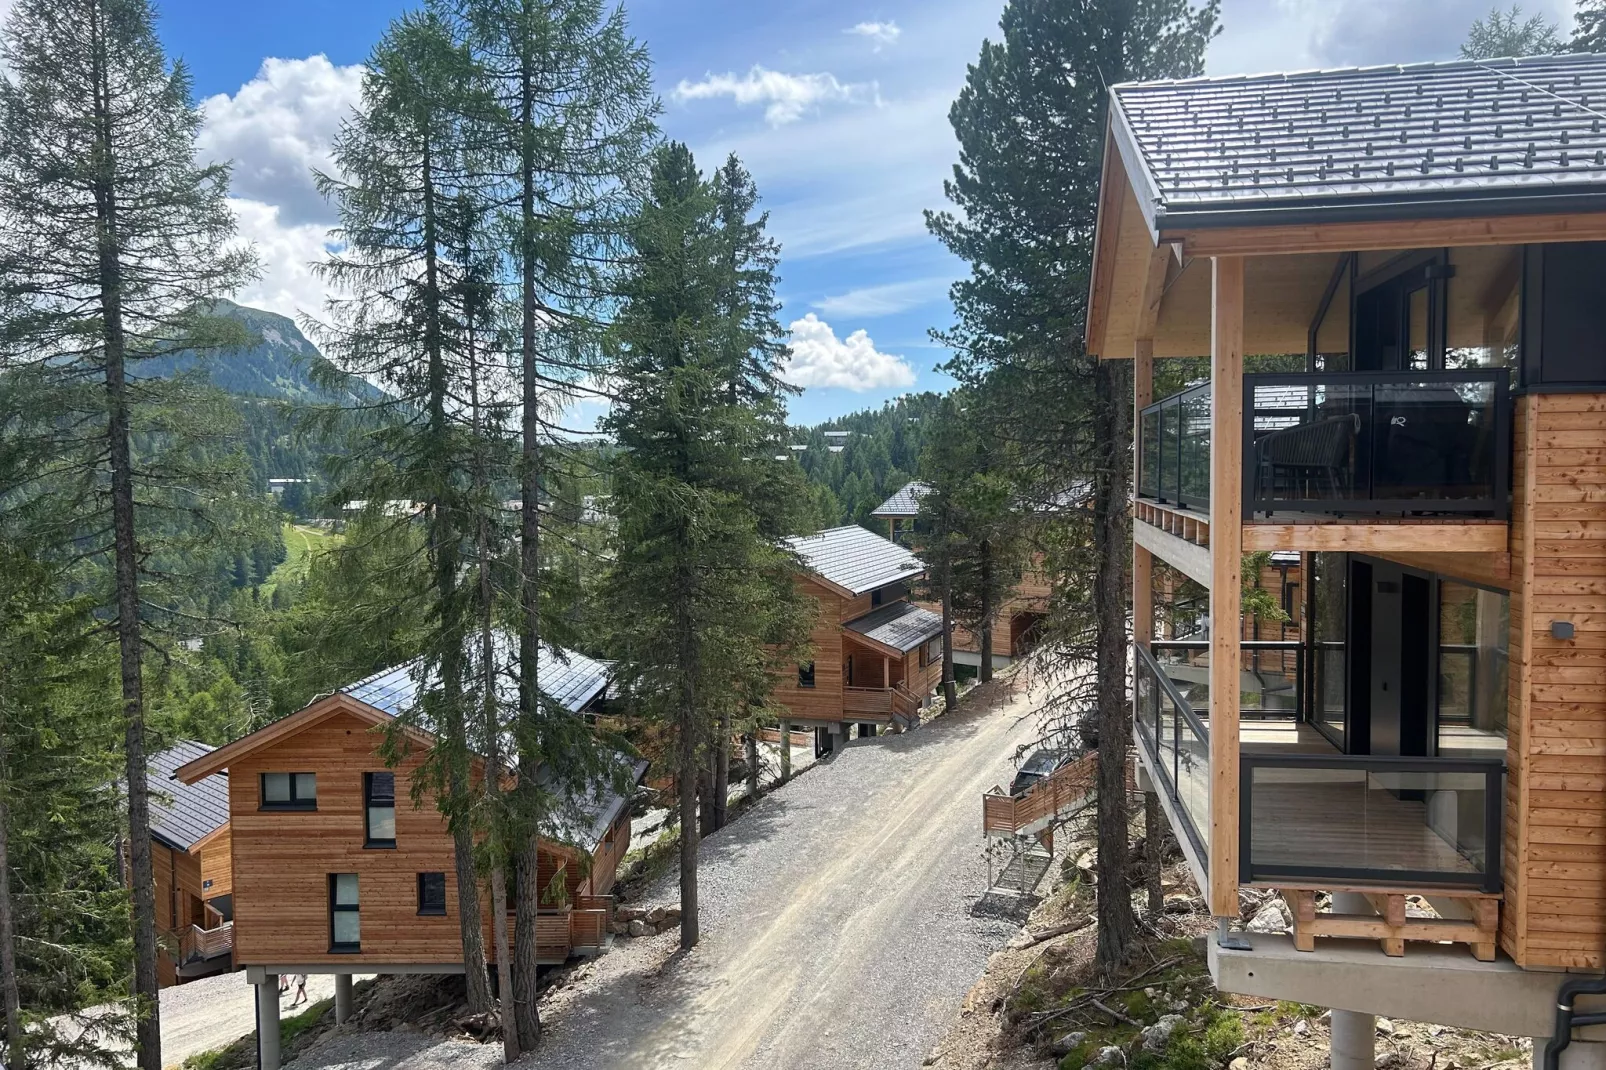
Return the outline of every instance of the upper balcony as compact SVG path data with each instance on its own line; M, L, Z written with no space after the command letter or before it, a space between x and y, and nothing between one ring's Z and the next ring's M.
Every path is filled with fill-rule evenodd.
M1265 373L1244 375L1242 514L1246 524L1314 518L1477 518L1501 521L1507 518L1511 427L1506 369L1486 368L1438 371ZM1212 387L1207 382L1147 406L1140 411L1136 489L1139 500L1209 519Z

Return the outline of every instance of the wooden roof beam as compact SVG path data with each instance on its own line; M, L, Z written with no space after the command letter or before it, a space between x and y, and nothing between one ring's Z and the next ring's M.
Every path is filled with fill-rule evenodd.
M1426 248L1450 246L1513 245L1532 243L1606 241L1606 212L1568 214L1537 214L1471 218L1411 219L1375 222L1274 225L1167 230L1160 233L1161 242L1181 242L1187 256L1258 255Z

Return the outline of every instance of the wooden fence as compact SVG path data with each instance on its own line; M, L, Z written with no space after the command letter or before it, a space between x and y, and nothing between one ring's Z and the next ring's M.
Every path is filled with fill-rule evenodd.
M1012 836L1039 830L1060 812L1083 805L1094 793L1097 777L1098 753L1090 751L1047 777L1039 780L1019 797L1010 796L998 787L983 795L983 825L985 835Z

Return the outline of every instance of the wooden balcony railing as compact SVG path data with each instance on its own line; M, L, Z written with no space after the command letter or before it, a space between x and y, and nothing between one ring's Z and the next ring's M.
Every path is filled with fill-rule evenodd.
M843 710L849 712L890 714L892 710L892 690L879 688L843 687Z
M1000 836L1020 835L1041 830L1057 815L1082 805L1092 796L1096 784L1098 756L1096 752L1090 752L1035 783L1021 796L1010 796L997 788L983 796L983 816L984 834Z
M183 964L217 958L232 952L233 924L231 920L211 929L206 929L192 925L180 935L178 964Z

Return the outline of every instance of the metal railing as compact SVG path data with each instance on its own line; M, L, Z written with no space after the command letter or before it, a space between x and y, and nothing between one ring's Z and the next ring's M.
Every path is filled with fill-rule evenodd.
M1211 388L1208 382L1149 405L1140 412L1137 495L1180 508L1208 511L1210 490Z
M1156 661L1150 651L1141 644L1134 644L1137 683L1134 707L1135 737L1148 752L1153 766L1184 827L1179 831L1189 838L1199 858L1208 857L1209 807L1209 731L1186 699Z
M1244 376L1244 515L1289 511L1343 514L1442 513L1506 518L1508 511L1511 417L1507 396L1509 372L1502 368L1433 371L1273 373Z
M1245 752L1240 755L1240 882L1331 881L1501 891L1503 760Z
M1240 644L1240 716L1249 719L1302 719L1306 692L1306 648L1296 640L1242 640ZM1194 709L1208 709L1209 640L1153 640L1148 647L1158 665Z
M1244 375L1243 513L1314 512L1334 515L1449 514L1507 518L1512 424L1506 368L1435 371L1260 373ZM1210 498L1211 386L1208 382L1146 406L1140 413L1136 487L1138 497L1182 509L1207 512Z

